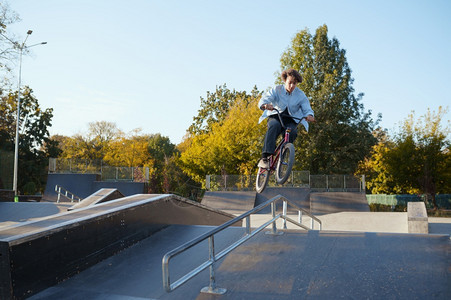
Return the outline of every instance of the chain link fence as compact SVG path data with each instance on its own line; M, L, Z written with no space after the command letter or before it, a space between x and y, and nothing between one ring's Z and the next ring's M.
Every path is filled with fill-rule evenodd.
M101 181L124 181L145 182L149 181L149 167L120 167L106 165L103 161L99 160L69 159L55 158L49 158L49 173L72 174L101 174Z
M309 188L313 191L319 192L324 191L332 192L335 191L360 192L364 192L365 180L364 176L344 175L310 175L309 171L293 171L284 186L289 187L296 187ZM206 175L206 189L212 191L248 191L255 190L256 175ZM274 187L278 186L275 181L275 177L271 175L267 187Z
M396 195L378 194L373 195L366 195L369 204L378 204L390 206L407 206L407 202L424 202L429 210L433 208L432 199L430 195L414 195L404 194ZM451 194L436 194L435 198L438 207L445 209L451 209Z

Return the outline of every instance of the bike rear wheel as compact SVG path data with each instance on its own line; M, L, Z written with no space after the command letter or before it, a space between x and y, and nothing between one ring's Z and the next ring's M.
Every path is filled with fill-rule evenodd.
M262 193L265 188L269 180L270 172L270 170L263 168L261 168L259 167L256 179L256 189L257 193Z
M278 162L277 161L276 171L275 178L276 176L276 181L278 184L282 184L286 182L291 173L292 167L294 163L295 153L294 146L292 143L288 143L283 146Z

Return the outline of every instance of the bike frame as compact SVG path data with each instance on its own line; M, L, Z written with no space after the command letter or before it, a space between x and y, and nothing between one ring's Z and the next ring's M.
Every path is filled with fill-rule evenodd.
M275 170L277 161L278 161L281 151L284 145L289 142L289 138L291 130L292 129L288 128L285 130L285 134L284 137L280 142L276 148L275 153L269 157L270 161L269 166L270 164L270 170ZM283 122L282 125L283 127Z
M276 109L274 108L275 112L276 111L282 126L285 130L284 138L281 141L276 148L274 154L270 156L269 155L269 160L270 170L271 172L275 170L278 159L279 159L280 153L283 147L286 143L289 143L289 138L291 130L291 128L286 128L286 127L281 117L280 112ZM300 121L305 118L300 119L295 117L291 117L291 118L300 120Z

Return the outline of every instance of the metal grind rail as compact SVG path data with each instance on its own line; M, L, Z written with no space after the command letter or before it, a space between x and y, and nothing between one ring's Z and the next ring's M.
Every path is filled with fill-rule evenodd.
M55 191L57 194L57 203L61 202L60 201L60 197L62 196L71 201L71 203L75 201L74 200L79 202L83 199L81 198L67 190L65 188L58 185L55 185Z
M281 195L272 198L251 210L227 222L204 234L184 244L169 252L163 257L162 262L163 286L167 292L171 292L207 268L210 268L210 285L201 289L201 293L218 294L224 294L226 289L217 287L215 280L215 263L236 248L271 224L272 224L272 230L265 233L275 235L280 235L284 233L276 229L276 221L281 218L283 219L283 227L286 228L286 220L304 229L314 229L314 221L318 222L320 231L322 228L322 224L320 220L294 203L290 201ZM173 283L171 283L169 271L169 263L171 259L185 251L206 240L208 239L209 254L208 260L203 263L177 280ZM245 225L246 234L234 243L218 253L216 253L215 248L214 235L215 235L245 218ZM250 216L260 211L271 204L271 209L272 219L251 231L251 224ZM298 221L293 220L287 216L287 205L294 207L298 212ZM311 218L310 228L302 224L302 217L303 213L307 215ZM283 212L276 215L276 203L283 200Z

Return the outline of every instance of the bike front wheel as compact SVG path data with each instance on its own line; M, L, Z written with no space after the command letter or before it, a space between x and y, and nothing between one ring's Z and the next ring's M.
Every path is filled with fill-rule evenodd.
M276 171L275 178L276 176L276 181L278 184L282 184L286 182L291 173L292 167L294 163L295 155L294 145L291 143L286 143L281 150L281 153L278 161L276 167Z
M256 189L257 193L262 193L265 188L269 180L270 172L270 170L264 168L260 168L259 166L256 180Z

